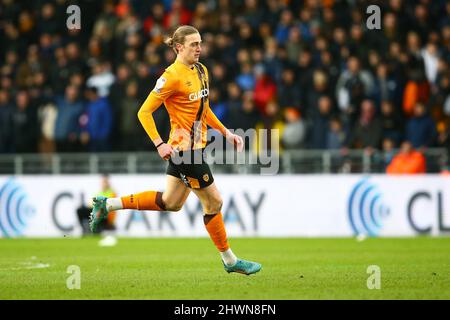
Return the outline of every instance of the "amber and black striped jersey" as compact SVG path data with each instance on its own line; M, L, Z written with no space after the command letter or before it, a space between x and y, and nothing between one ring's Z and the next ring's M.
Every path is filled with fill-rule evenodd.
M211 110L209 102L209 76L207 68L202 63L197 63L192 67L188 66L177 60L169 66L158 80L154 88L148 96L141 108L142 115L140 119L148 135L153 140L160 137L151 114L164 103L169 115L171 128L169 140L167 143L181 151L185 150L205 148L207 140L207 125L219 131L225 136L227 130Z

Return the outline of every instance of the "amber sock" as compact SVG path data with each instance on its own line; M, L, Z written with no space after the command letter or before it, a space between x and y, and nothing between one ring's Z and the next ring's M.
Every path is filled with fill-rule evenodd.
M160 211L164 211L165 207L162 198L162 193L157 191L147 191L139 193L135 194L132 194L128 196L121 197L121 200L123 209L149 210Z
M210 215L208 214L204 215L204 223L212 241L213 241L218 250L221 252L227 251L229 248L225 227L222 217L221 213Z

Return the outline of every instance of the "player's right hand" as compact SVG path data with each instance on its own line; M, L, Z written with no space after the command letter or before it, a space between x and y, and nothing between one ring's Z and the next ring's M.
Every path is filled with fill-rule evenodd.
M169 144L163 143L165 144L160 145L157 150L161 158L167 161L172 156L175 154L173 147Z

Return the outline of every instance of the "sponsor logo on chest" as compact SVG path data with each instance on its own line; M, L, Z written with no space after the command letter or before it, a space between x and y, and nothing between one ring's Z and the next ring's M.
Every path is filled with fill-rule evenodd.
M209 90L206 88L196 92L190 93L189 95L189 99L190 101L194 101L204 97L207 97L209 94Z

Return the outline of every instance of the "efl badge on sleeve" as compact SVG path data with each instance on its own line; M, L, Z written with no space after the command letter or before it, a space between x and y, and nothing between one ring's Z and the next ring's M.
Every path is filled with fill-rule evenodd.
M160 91L163 87L165 85L166 79L164 77L160 77L157 81L154 89L152 90L156 92L156 93L160 93Z

